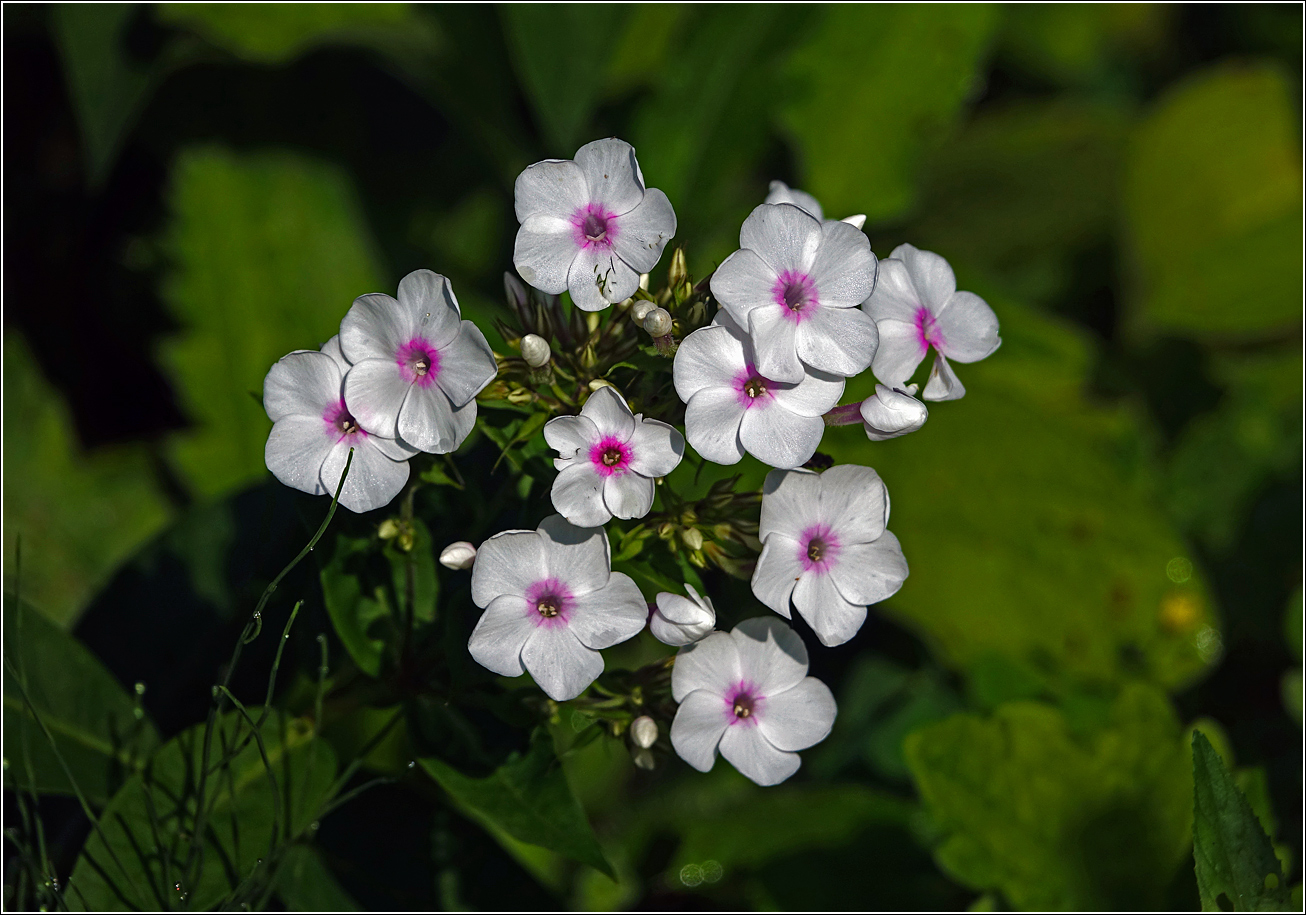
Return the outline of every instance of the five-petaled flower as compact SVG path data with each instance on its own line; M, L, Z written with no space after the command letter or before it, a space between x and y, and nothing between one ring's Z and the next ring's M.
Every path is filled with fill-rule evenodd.
M604 670L604 661L599 651L633 637L645 627L648 605L630 577L610 570L610 547L604 530L578 528L555 514L543 520L537 531L506 531L493 536L478 549L471 582L473 602L485 609L467 644L473 659L492 671L511 678L528 670L543 691L558 702L579 696Z
M677 647L693 643L712 633L716 620L715 609L709 597L699 595L692 585L686 583L685 587L688 597L668 592L661 592L656 595L654 609L649 620L649 627L653 636L663 643Z
M676 392L686 405L685 426L688 441L702 457L720 464L736 464L746 452L775 467L795 468L812 458L824 432L823 414L835 406L845 387L843 378L804 368L798 383L781 383L761 371L748 336L722 311L717 324L699 329L684 339L675 356L673 375Z
M668 424L633 414L620 394L613 387L602 387L589 397L578 416L560 416L549 421L544 428L545 441L561 455L553 461L559 472L552 486L553 507L570 522L581 527L598 527L615 517L623 519L641 518L650 510L654 497L654 480L670 473L680 462L685 447L682 435Z
M770 472L765 480L758 537L764 542L751 583L756 598L785 618L790 618L790 601L809 624L824 646L837 646L854 637L866 619L867 607L896 593L909 573L898 539L886 529L890 504L886 487L873 469L856 465L839 465L819 474L804 470Z
M829 689L818 679L807 676L808 654L800 637L778 619L762 617L745 620L729 633L717 632L679 651L672 672L673 698L680 704L671 727L671 743L680 757L703 773L712 768L718 750L737 770L761 786L774 785L793 775L802 764L797 751L814 745L829 735L836 713L836 703Z
M496 363L483 333L470 321L461 319L460 309L448 279L425 269L408 274L399 284L398 299L377 292L357 298L341 323L340 344L346 358L353 364L345 380L344 399L363 427L401 440L419 450L441 454L455 450L470 433L476 418L475 396L496 376Z
M846 223L860 230L864 225L867 218L863 213L837 220L829 220L824 217L823 208L817 199L809 193L790 187L780 180L772 180L769 186L769 192L763 202L770 204L789 203L799 207L824 223L837 221Z
M352 446L355 453L338 503L355 512L365 512L388 504L409 480L408 458L416 451L373 426L360 423L346 406L342 394L342 380L351 367L342 355L337 337L332 337L319 351L293 351L273 365L264 382L264 407L274 424L265 447L265 462L270 471L285 485L313 494L335 494Z
M568 290L575 305L585 311L598 311L635 294L642 273L648 273L657 264L666 243L676 232L676 217L667 196L656 188L646 188L632 145L612 137L584 145L573 160L546 160L527 167L517 178L515 188L515 211L521 226L516 237L513 261L521 277L533 286L552 295Z
M768 379L795 384L803 379L805 367L850 378L871 365L878 339L875 322L857 308L875 289L877 262L865 234L843 222L823 222L795 204L760 204L744 222L740 234L741 249L728 257L711 276L711 292L751 338L758 368Z
M880 276L873 293L862 307L876 322L880 343L872 364L873 373L883 384L902 388L933 346L937 355L921 397L935 402L962 398L966 392L947 360L969 363L984 359L1000 346L997 316L984 300L973 293L957 290L954 272L942 256L903 243L880 263Z

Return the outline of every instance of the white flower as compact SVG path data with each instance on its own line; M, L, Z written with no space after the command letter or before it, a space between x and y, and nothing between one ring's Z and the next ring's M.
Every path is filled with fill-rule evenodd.
M966 363L977 362L994 352L1000 344L997 316L984 300L972 293L956 290L955 275L944 257L903 243L881 262L880 276L872 296L861 306L876 322L881 341L872 365L875 376L887 385L902 387L933 346L937 355L922 397L929 401L960 399L966 392L948 364L948 359Z
M341 323L340 343L345 356L353 364L345 380L344 399L363 426L397 438L422 451L445 454L457 448L471 431L476 418L475 396L495 377L497 370L493 354L482 332L471 321L463 320L449 280L426 269L408 274L399 284L398 300L381 293L364 295L356 299Z
M678 755L693 767L704 772L711 770L718 751L746 777L761 785L775 785L793 775L802 763L796 751L815 745L829 734L836 714L836 703L829 689L820 680L807 676L808 654L800 637L775 618L755 618L743 621L730 633L718 632L679 651L672 672L673 698L680 704L671 727L671 742Z
M856 634L866 619L868 605L884 600L899 590L909 571L897 538L886 529L890 504L886 488L874 470L856 465L839 465L819 474L803 470L770 472L764 484L758 537L764 542L751 583L754 596L783 617L790 618L790 600L826 647L844 644Z
M920 429L928 418L928 409L912 395L916 388L913 384L906 389L894 388L879 383L876 387L876 393L861 403L860 411L867 436L871 441L880 441L904 435Z
M790 203L799 207L824 223L836 221L825 219L822 206L813 195L790 187L782 181L772 180L769 186L769 192L764 202L768 204ZM848 224L859 230L864 226L866 219L864 213L837 220Z
M649 628L654 637L665 644L678 647L700 640L710 634L715 627L716 617L714 607L709 597L699 595L691 585L686 584L687 597L668 592L657 593L655 600L656 608L649 619Z
M722 464L738 463L746 452L774 467L797 467L812 458L824 432L823 414L836 405L845 388L843 378L806 369L798 383L781 383L763 374L757 366L753 348L746 334L722 311L713 325L695 331L683 340L674 359L673 378L677 394L687 404L685 423L687 440L703 458Z
M349 411L342 396L342 379L350 367L342 355L337 337L332 337L319 352L306 350L289 353L273 366L264 380L264 407L274 423L265 448L265 462L270 471L284 484L311 494L334 494L352 446L356 451L338 503L355 512L364 512L386 505L399 493L410 475L407 460L416 451L357 420Z
M552 506L570 522L582 527L599 527L615 517L623 519L641 518L650 510L654 497L654 479L668 475L681 461L685 441L679 432L668 424L633 415L623 398L612 386L601 387L589 397L578 416L560 416L549 421L544 428L545 440L560 456L553 461L559 472L552 486Z
M575 305L584 311L598 311L632 296L639 286L641 273L648 273L659 260L665 244L676 232L676 216L664 192L646 187L632 145L612 137L584 145L573 160L547 160L530 165L516 178L514 207L521 226L516 237L513 262L521 276L534 287L554 295L568 290Z
M874 321L856 307L875 289L877 263L866 236L846 223L821 221L793 204L762 204L744 221L740 235L741 249L728 257L711 276L711 292L738 323L749 332L761 374L778 382L797 383L803 379L804 367L846 377L856 375L872 363L878 339Z
M609 542L602 529L581 529L566 522L560 515L546 517L537 531L505 531L482 543L472 573L472 598L484 611L469 640L469 650L474 660L498 674L513 677L528 671L546 694L561 702L579 695L603 672L604 662L599 650L634 637L645 627L648 606L635 583L623 573L611 571Z
M440 553L439 560L441 565L454 570L464 570L472 567L476 557L476 548L468 541L456 541L445 547Z

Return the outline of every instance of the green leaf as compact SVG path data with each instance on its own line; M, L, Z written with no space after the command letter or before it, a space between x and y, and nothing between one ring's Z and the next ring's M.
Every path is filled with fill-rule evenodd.
M27 704L29 699L45 728L49 730L82 795L93 804L103 805L132 774L139 772L159 741L156 729L135 700L87 648L30 605L5 595L3 624L6 665L4 676L4 742L7 762L3 782L8 789L65 794L75 793L48 740ZM11 666L20 679L17 683L10 673Z
M1140 50L1152 51L1165 40L1173 8L1160 4L1054 4L1049 3L1006 7L999 54L1019 69L1068 86L1098 86L1114 89L1131 64L1136 65Z
M336 759L329 746L317 739L306 722L271 711L260 732L268 764L239 711L220 716L215 725L209 776L205 788L208 810L204 826L202 857L196 856L198 871L186 874L196 822L198 784L202 766L204 725L196 725L162 747L144 772L134 777L113 797L87 841L73 871L66 896L70 908L92 910L212 908L268 879L268 867L286 844L305 834L328 800L336 775ZM250 708L248 713L256 720L262 709ZM227 749L234 755L222 765Z
M415 517L409 522L412 538L410 550L402 549L397 538L387 541L383 553L389 562L395 598L393 605L398 608L401 619L406 619L408 614L412 614L414 624L426 624L434 620L438 593L438 581L434 548L430 532L424 521Z
M1195 73L1168 89L1139 131L1129 166L1125 193L1127 238L1137 270L1134 306L1137 327L1210 335L1254 336L1297 326L1301 319L1301 159L1293 94L1285 77L1270 64L1226 63Z
M379 570L377 560L381 557L374 537L355 537L342 533L336 535L335 546L330 559L320 572L325 605L337 634L360 670L374 678L380 676L386 645L395 635L390 570L383 564Z
M164 298L184 330L163 348L162 358L196 427L173 438L171 453L182 475L196 493L211 497L260 479L266 474L262 452L270 424L259 404L264 376L275 361L294 349L316 348L339 331L339 323L357 295L394 287L379 278L370 237L348 178L339 168L291 152L235 153L216 146L184 150L175 164L169 202L173 217L166 240L175 267L164 285Z
M979 85L980 71L996 20L995 9L984 4L922 7L907 5L838 5L828 7L815 34L796 49L786 69L799 86L793 98L782 107L781 116L798 150L803 189L817 196L830 219L863 212L874 222L904 215L914 202L920 154L945 133Z
M277 877L277 893L288 911L321 912L360 911L360 906L340 885L335 876L326 865L317 849L308 844L297 844L290 847L283 857Z
M166 523L171 512L156 483L147 449L139 445L106 446L87 453L78 444L73 422L60 394L44 379L20 335L4 333L4 565L6 590L15 586L17 539L22 540L22 594L44 609L57 622L69 626L114 569Z
M1193 828L1195 868L1204 911L1236 910L1241 911L1287 910L1289 899L1281 866L1268 836L1226 767L1203 734L1196 732L1192 739L1194 799ZM1221 905L1221 896L1228 905Z
M419 760L422 766L469 816L526 843L546 848L593 867L611 877L614 873L595 837L557 759L551 737L542 728L535 733L528 754L510 760L486 778L470 778L438 759L430 757Z
M1186 855L1190 836L1189 790L1191 785L1187 742L1163 693L1137 684L1123 690L1112 707L1107 727L1077 740L1064 717L1054 706L1019 701L1001 706L990 719L963 713L914 733L906 741L906 757L926 808L944 837L935 854L940 866L957 880L977 891L1000 891L1016 909L1139 909L1161 905L1168 883Z

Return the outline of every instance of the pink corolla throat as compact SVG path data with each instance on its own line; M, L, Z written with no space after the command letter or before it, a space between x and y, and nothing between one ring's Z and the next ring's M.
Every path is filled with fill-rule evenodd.
M601 203L592 203L577 209L573 214L571 222L574 227L574 238L579 248L589 248L593 246L610 248L618 233L619 223L617 214L610 212Z
M797 324L811 315L819 304L819 295L814 281L806 274L791 270L784 270L779 275L772 289L773 297L776 304L782 306L784 314Z
M633 454L630 444L619 440L611 436L606 436L590 447L589 458L595 470L603 477L625 474L629 469Z
M728 689L725 694L725 712L728 725L750 728L757 726L759 717L765 707L765 697L761 695L756 685L748 681L741 680Z
M826 524L816 524L803 530L798 539L798 558L805 571L820 574L826 574L835 563L841 550L841 543Z
M915 313L915 324L918 335L918 340L922 354L926 353L931 345L940 351L944 343L943 335L936 318L928 308L920 306Z
M742 371L736 373L732 381L732 386L736 393L737 402L746 410L755 407L765 407L774 397L773 391L778 385L760 375L753 363L746 363Z
M368 434L359 424L349 411L343 399L335 403L329 404L324 411L323 416L326 435L337 443L346 442L352 445L366 439Z
M400 346L396 354L396 360L401 376L408 382L424 388L434 384L440 369L440 359L439 352L431 342L423 337L415 337Z
M550 577L536 582L528 587L525 596L528 606L527 614L537 627L551 628L560 628L567 625L571 611L574 605L574 597L565 584L555 578Z

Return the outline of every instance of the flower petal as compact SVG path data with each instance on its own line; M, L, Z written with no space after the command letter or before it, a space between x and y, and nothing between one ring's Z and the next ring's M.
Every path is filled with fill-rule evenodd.
M820 220L793 204L764 204L753 210L741 227L740 246L755 251L777 274L787 270L808 274L822 239Z
M522 663L542 690L555 701L565 701L576 697L600 676L604 669L603 657L599 652L583 645L569 627L552 628L541 626L530 634L521 652Z
M801 190L791 188L783 182L778 180L772 180L769 186L769 192L764 201L769 204L789 203L799 207L819 220L824 220L823 210L820 204L814 196Z
M722 697L700 690L688 693L681 700L671 727L670 737L673 748L684 761L700 772L710 771L715 761L718 747L727 728Z
M868 605L888 599L900 589L908 574L908 566L897 538L887 529L881 537L870 543L850 544L844 547L829 573L841 595L850 603Z
M744 620L732 630L731 636L739 653L741 676L756 685L762 695L767 697L794 687L806 676L809 663L808 652L800 636L787 624L771 615Z
M877 279L873 293L863 303L862 308L876 321L893 320L910 323L914 321L916 313L922 305L921 297L914 284L912 276L904 262L895 258L887 258L879 262Z
M629 442L632 453L629 468L635 473L651 478L664 477L677 467L683 456L685 443L684 438L678 430L668 424L655 420L643 419L638 422Z
M778 280L778 274L755 252L746 248L736 251L725 259L713 273L710 280L710 286L713 296L742 324L746 324L748 312L759 307L776 306L774 288Z
M655 602L659 613L668 621L677 625L690 626L699 624L709 617L714 620L716 614L709 604L700 603L698 600L669 592L661 592L656 595ZM687 585L687 590L694 595L692 587Z
M543 540L536 531L504 531L488 539L477 548L476 561L472 568L471 587L473 601L477 606L487 607L491 601L502 595L524 596L531 585L548 577Z
M517 233L514 244L513 263L521 277L532 286L549 294L559 294L567 289L569 270L581 247L576 243L574 225L558 216L534 215L525 220Z
M603 501L613 517L621 519L643 518L651 509L654 498L654 480L631 471L624 474L610 476L603 481Z
M583 170L575 161L551 159L535 163L521 172L515 181L514 194L515 211L519 223L525 223L531 216L541 215L568 218L577 210L587 205L590 201Z
M719 464L733 464L742 459L745 450L738 436L745 411L739 403L736 393L732 389L723 387L711 387L698 390L689 400L686 407L685 424L687 441L701 457Z
M575 305L582 310L591 312L603 310L613 303L630 297L638 287L639 274L611 250L592 246L578 252L569 269L568 276L568 290Z
M820 417L834 407L845 390L845 378L812 369L807 369L802 380L796 384L780 385L772 390L774 404L796 415Z
M263 403L268 416L274 423L287 416L296 415L321 419L326 408L340 400L342 373L337 363L328 354L306 350L293 352L283 357L271 367L264 381Z
M920 296L920 302L937 315L956 291L956 280L952 269L944 258L933 252L920 250L909 244L902 244L893 250L891 257L902 261L910 274L915 288Z
M587 451L601 437L593 422L588 417L582 416L560 416L550 420L545 425L543 431L547 443L564 459L577 458L578 452Z
M576 462L561 471L552 483L551 496L554 509L571 523L580 527L597 527L611 520L612 514L603 500L603 479L594 469L588 460Z
M807 677L791 689L768 696L763 713L758 716L758 730L778 749L788 751L802 750L818 743L830 733L836 714L836 704L830 689L821 681L813 677Z
M763 548L757 561L751 583L752 591L759 601L786 619L791 618L790 601L793 590L804 571L797 557L799 552L797 541L783 534L773 532L764 539Z
M683 648L677 653L672 672L672 690L674 701L683 702L688 695L695 691L703 691L715 698L717 702L723 702L728 689L739 682L742 676L739 659L739 649L731 635L724 632L715 632L703 639Z
M339 370L341 377L347 372L351 364L344 356L340 346L339 338L339 334L336 334L323 344L320 348L320 352L330 357L336 364Z
M827 647L834 647L845 643L855 636L865 621L868 607L850 602L841 595L829 574L814 574L808 573L798 582L793 593L793 603L802 617L808 622L822 644Z
M620 572L613 572L606 586L596 591L577 597L567 625L583 645L595 649L603 649L632 638L644 629L648 616L648 608L640 590L630 577Z
M636 423L634 416L622 396L613 387L605 386L590 394L581 410L581 415L589 419L598 430L600 437L614 437L623 443L628 442L634 432Z
M584 175L590 202L601 203L610 211L618 215L627 214L639 205L645 193L644 182L637 163L633 146L625 141L615 138L605 138L588 143L576 152L575 161Z
M550 575L559 579L578 597L601 588L608 583L610 575L610 545L603 528L585 528L571 524L559 515L550 515L541 522L538 529L543 541L546 567Z
M437 385L426 387L413 385L399 412L397 427L398 437L424 452L439 454L451 452L457 447L457 427L454 422L453 409L448 397Z
M292 414L275 421L265 446L265 464L280 482L295 489L315 495L327 492L319 480L323 462L336 444L335 438L327 434L324 422L320 417L316 418Z
M915 324L895 319L877 320L878 344L872 363L872 370L878 380L887 385L900 387L904 386L930 349Z
M402 489L409 477L410 469L406 460L394 460L386 456L367 438L355 445L353 459L338 503L358 514L388 505ZM331 450L321 465L320 477L323 488L328 494L334 494L348 458L349 446L342 441Z
M796 773L802 763L797 753L782 751L769 742L759 728L728 727L720 741L720 754L741 773L759 785L768 786L778 784Z
M647 189L641 202L632 210L617 217L617 231L612 241L613 249L629 265L640 273L649 273L658 262L666 244L675 234L677 222L673 208L665 193L657 189Z
M515 677L525 672L521 657L524 646L537 627L530 618L530 607L522 596L505 594L492 599L477 623L469 639L468 648L473 659L486 668L502 676ZM478 563L484 558L478 555Z
M788 470L772 470L764 480L758 537L764 541L773 533L780 533L796 541L800 532L820 518L820 503L823 477L814 471L803 469Z
M997 316L984 300L974 293L959 291L954 294L948 302L936 315L938 326L942 333L943 339L940 350L949 358L966 364L981 360L994 352L1000 344Z
M387 438L374 434L370 434L367 439L368 443L388 458L394 461L406 461L420 451L399 439Z
M341 323L339 341L344 356L353 365L365 360L376 359L393 362L400 347L415 336L414 315L410 310L403 308L397 300L386 294L374 293L361 296L354 301Z
M852 226L838 221L829 221L821 226L822 239L808 275L816 286L820 304L825 307L852 308L871 296L876 284L877 261L866 235Z
M396 437L398 417L413 385L401 376L399 368L393 359L367 359L353 365L344 378L343 393L348 410L365 431L387 437Z
M814 310L809 319L798 325L796 339L798 357L809 367L844 377L856 376L870 366L878 346L879 337L875 322L858 308L828 308L823 306Z
M497 366L491 349L482 331L470 320L463 320L458 334L439 349L440 365L435 384L444 391L453 406L460 407L469 402L494 379L497 373Z
M819 504L819 517L843 544L872 542L883 535L888 518L889 506L887 489L876 471L862 465L846 464L829 468L820 475L821 494Z
M673 378L678 397L687 404L695 394L707 387L727 387L732 384L736 374L744 370L747 360L743 335L726 326L713 325L696 330L684 338L676 352L673 364Z
M881 441L907 434L921 428L928 418L928 411L922 403L904 391L877 384L875 394L863 401L859 410L867 436L871 441Z
M819 445L824 431L824 420L820 417L799 416L774 403L765 408L746 410L739 426L739 441L747 452L770 466L784 468L798 467L810 459Z
M966 392L964 387L953 371L943 353L937 353L925 387L922 393L922 399L932 401L945 401L961 399Z
M804 369L797 352L797 335L798 325L787 315L784 306L774 306L754 309L747 316L750 338L756 358L756 369L764 377L773 381L788 383L798 383L804 378Z
M459 334L461 324L471 323L462 321L460 309L448 278L427 269L420 269L405 276L398 286L398 304L413 315L415 332L438 348L442 348Z

